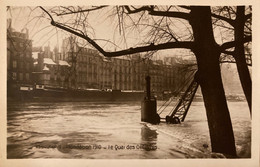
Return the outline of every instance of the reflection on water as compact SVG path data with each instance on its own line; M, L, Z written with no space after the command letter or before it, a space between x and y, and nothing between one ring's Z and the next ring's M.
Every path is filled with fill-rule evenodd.
M157 134L156 130L153 130L148 127L147 124L143 124L145 125L141 128L141 132L142 140L145 142L149 142L156 141L157 139L158 132Z
M148 124L144 124L144 125L141 129L141 134L142 142L141 144L146 151L155 150L157 149L157 145L156 140L157 142L157 138L158 132L157 134L156 130L153 130L146 125Z
M96 103L84 102L42 103L19 103L9 102L7 108L7 158L74 158L97 159L127 159L132 158L139 159L168 158L166 159L179 158L211 158L209 135L204 107L202 102L194 102L191 107L186 119L182 124L174 125L170 125L162 123L158 125L153 125L146 123L140 121L140 103ZM242 157L251 157L251 123L249 113L245 102L234 102L230 104L232 121L235 135L238 155Z

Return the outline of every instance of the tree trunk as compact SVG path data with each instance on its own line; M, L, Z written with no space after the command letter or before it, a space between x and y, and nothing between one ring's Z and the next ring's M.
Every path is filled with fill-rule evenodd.
M212 152L217 152L222 153L226 155L236 156L236 151L233 131L230 117L223 86L221 76L219 63L219 59L220 53L218 49L219 46L216 44L213 33L211 18L211 12L210 7L197 7L193 6L191 9L191 16L190 23L193 29L195 46L193 50L195 54L197 59L198 69L198 81L201 87L202 92L204 100L208 122L209 129L212 148Z
M242 87L248 104L250 111L250 115L251 113L251 103L252 87L252 83L249 71L247 65L245 55L243 37L244 39L244 27L245 21L244 23L245 15L245 7L243 6L238 6L237 9L237 14L235 26L235 42L236 40L234 59L235 57L238 72Z

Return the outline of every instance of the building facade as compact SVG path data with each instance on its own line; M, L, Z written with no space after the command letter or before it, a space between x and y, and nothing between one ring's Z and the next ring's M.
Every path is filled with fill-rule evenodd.
M163 92L174 92L181 84L181 80L185 79L180 74L181 64L177 62L173 63L174 59L170 59L170 64L168 61L144 59L141 54L137 54L115 58L106 58L100 54L97 50L78 46L74 38L70 37L64 40L60 52L58 47L54 47L53 52L49 46L34 48L32 54L32 41L28 39L28 32L14 32L10 27L8 30L8 83L12 82L35 85L41 85L47 87L61 88L83 90L91 89L109 91L113 90L124 91L145 91L145 77L150 74L151 80L151 89L154 94L159 94Z
M46 87L63 88L69 88L70 67L70 66L66 61L60 60L52 60L54 59L48 57L48 53L47 55L44 51L42 52L36 52L37 56L36 55L37 59L34 63L34 68L32 73L33 75L33 81L34 85L45 85Z
M77 89L93 89L108 90L133 91L145 91L145 76L150 74L151 78L151 90L156 93L160 93L165 91L169 92L173 92L182 84L185 79L181 73L182 63L177 59L171 58L167 58L166 61L158 60L144 60L141 54L135 54L130 56L126 56L118 58L106 58L101 55L97 50L82 47L78 46L74 38L70 37L63 41L62 52L64 58L70 64L71 68L71 73L70 77L69 82L70 87Z
M7 80L8 88L21 89L29 89L29 85L33 84L32 83L33 58L32 57L32 40L29 39L28 29L23 29L22 32L18 32L13 29L11 25L11 19L8 19L7 22Z

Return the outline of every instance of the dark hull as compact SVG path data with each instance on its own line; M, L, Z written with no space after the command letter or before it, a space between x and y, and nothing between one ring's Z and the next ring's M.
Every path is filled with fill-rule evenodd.
M43 90L23 91L19 90L19 91L12 92L8 97L9 100L30 101L43 101L50 102L77 101L128 101L142 101L146 93L142 92L131 92L111 91L112 92L107 91L103 91L81 90Z

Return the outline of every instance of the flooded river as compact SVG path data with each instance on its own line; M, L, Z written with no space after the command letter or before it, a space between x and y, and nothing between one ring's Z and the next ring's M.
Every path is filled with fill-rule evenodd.
M58 158L77 159L81 158L86 159L162 159L189 158L211 158L212 156L210 145L209 133L207 124L206 115L203 102L193 102L191 107L184 122L177 125L172 125L161 123L158 125L153 125L146 123L140 121L140 102L120 103L94 102L73 102L51 103L27 103L9 102L7 108L7 158ZM237 152L239 157L247 158L251 156L251 120L246 102L228 102L236 141ZM158 102L158 108L163 103ZM163 114L167 114L167 109ZM172 109L171 106L168 110Z

